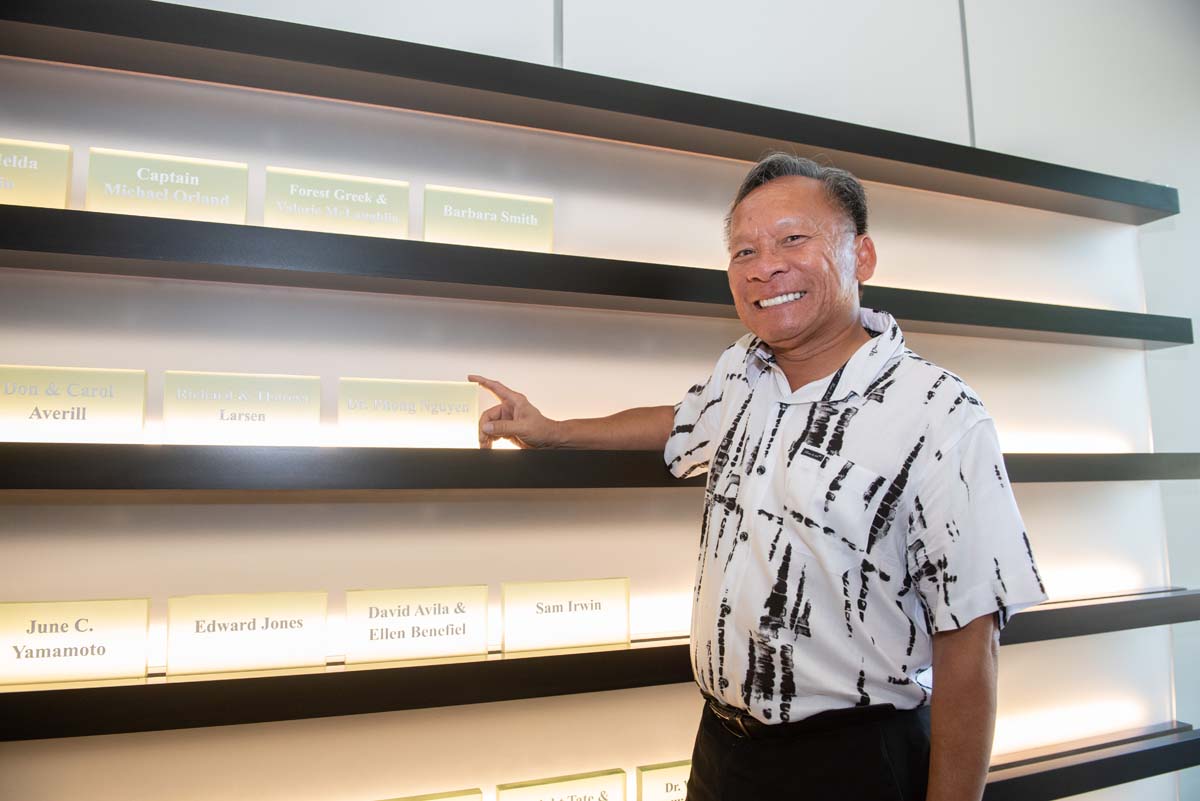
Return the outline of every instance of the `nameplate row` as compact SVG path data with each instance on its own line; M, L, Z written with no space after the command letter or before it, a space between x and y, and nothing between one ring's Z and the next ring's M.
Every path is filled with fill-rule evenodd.
M620 768L579 774L498 785L496 789L496 801L623 801L626 796L626 772ZM689 760L637 767L637 801L684 801L690 768ZM396 798L389 801L481 801L483 794L480 788L450 792Z
M162 416L164 441L176 444L307 444L318 436L321 423L321 379L315 376L168 371L164 374ZM146 412L147 376L145 371L0 365L0 441L122 442L138 440L142 434ZM338 380L337 439L340 445L477 448L478 388L470 382L343 378Z
M167 675L185 675L299 668L325 668L333 646L347 665L487 655L489 594L487 585L460 586L347 591L339 640L330 642L326 592L295 592L180 596L167 599ZM150 599L0 603L0 685L139 678L146 675ZM502 584L503 651L512 652L629 643L629 580L609 579Z
M85 208L90 211L238 224L248 222L249 167L247 163L93 147L88 152ZM409 238L409 185L408 181L279 166L266 166L262 213L265 226L365 236ZM424 237L427 241L548 252L553 248L554 203L550 198L431 184L423 186ZM63 208L70 206L71 149L68 145L0 138L0 204Z

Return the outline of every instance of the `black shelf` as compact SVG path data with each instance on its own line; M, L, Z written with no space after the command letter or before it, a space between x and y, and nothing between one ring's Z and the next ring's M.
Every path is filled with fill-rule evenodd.
M991 766L983 801L1046 801L1067 797L1200 765L1200 733L1193 730L1190 724L1174 721L1138 730L1108 735L1108 742L1097 738L1081 743L1065 743L1045 749L1039 757L1014 763L1009 761Z
M686 643L670 641L663 644L641 643L631 648L369 669L219 679L36 690L0 693L0 741L136 732L334 716L479 703L691 682L691 664ZM1044 605L1016 615L1002 633L1001 646L1200 619L1200 591L1174 590L1168 592L1100 599L1082 606Z
M0 267L361 291L730 318L736 318L724 271L555 254L547 254L412 241L69 210L0 206ZM863 304L892 312L907 331L1124 347L1163 347L1193 343L1191 319L950 294L867 285Z
M48 444L0 443L0 497L28 498L43 493L97 493L147 492L216 493L244 492L274 501L286 500L291 494L303 500L356 492L674 487L696 487L704 485L704 475L680 481L670 477L659 453L642 451L503 450L342 447ZM1005 459L1012 482L1120 481L1200 478L1200 454L1008 454Z
M781 148L804 155L822 155L868 180L1125 223L1141 224L1179 213L1178 193L1172 188L808 115L579 72L357 34L143 0L122 0L100 4L85 0L11 0L0 7L0 54L410 109L736 159L755 160L767 149Z
M690 682L692 677L687 645L665 646L336 672L0 693L0 741L151 731L325 717L512 700Z
M1125 596L1100 598L1083 601L1043 604L1013 617L1001 634L1001 645L1012 645L1089 635L1200 620L1200 590L1172 588L1166 590Z

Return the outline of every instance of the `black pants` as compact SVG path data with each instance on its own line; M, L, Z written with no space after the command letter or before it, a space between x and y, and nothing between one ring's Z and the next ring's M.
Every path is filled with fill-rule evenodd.
M782 799L830 801L923 801L926 791L929 757L929 708L880 714L821 717L789 725L784 736L738 737L706 706L696 739L687 789L687 801L728 801Z

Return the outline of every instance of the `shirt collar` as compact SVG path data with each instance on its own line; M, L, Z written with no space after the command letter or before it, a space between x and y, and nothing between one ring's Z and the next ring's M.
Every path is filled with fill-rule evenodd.
M786 403L832 402L844 400L852 394L866 396L874 382L883 374L891 360L905 348L904 336L895 319L886 312L862 308L860 319L861 325L872 334L872 339L861 346L842 368L830 375L803 386L793 392L777 367L775 358L769 345L755 337L748 344L745 364L747 377L752 387L760 377L774 368L778 372L785 397L780 400Z

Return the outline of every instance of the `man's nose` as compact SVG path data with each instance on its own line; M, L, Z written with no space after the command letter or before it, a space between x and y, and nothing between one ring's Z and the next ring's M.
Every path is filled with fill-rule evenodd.
M785 259L778 254L768 251L764 251L755 260L747 274L748 280L766 282L789 269Z

